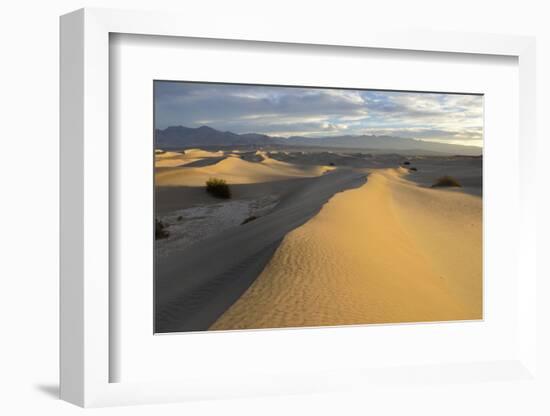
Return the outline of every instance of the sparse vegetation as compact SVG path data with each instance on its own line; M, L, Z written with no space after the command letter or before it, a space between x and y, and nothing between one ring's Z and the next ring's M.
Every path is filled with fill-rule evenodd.
M210 178L206 183L206 191L215 197L220 198L227 199L231 198L231 191L226 181L222 179L216 178Z
M259 217L252 215L254 216L251 216L245 219L245 220L240 224L243 225L252 221L256 220Z
M406 165L410 165L410 161L406 161L402 163L404 164L402 165L408 166Z
M330 166L335 166L335 163L334 162L330 162L329 165Z
M436 180L432 186L432 188L435 187L462 187L462 185L454 178L450 176L446 175L441 177Z
M408 169L411 171L416 172L418 169L416 167L412 167Z
M182 221L183 219L183 218L181 215L177 217L177 221Z
M156 240L164 238L166 238L170 235L167 229L167 225L161 221L157 219L155 219L155 238Z

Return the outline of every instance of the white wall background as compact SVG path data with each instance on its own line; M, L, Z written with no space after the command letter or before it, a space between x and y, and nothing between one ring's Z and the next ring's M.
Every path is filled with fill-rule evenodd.
M550 212L547 159L550 155L550 130L546 122L550 112L550 28L546 1L482 1L477 0L445 1L438 0L320 1L279 0L270 2L238 0L189 2L164 0L105 0L71 1L5 0L0 9L1 52L0 73L0 119L1 123L0 178L2 190L0 205L0 318L0 413L8 415L29 414L76 414L82 410L56 399L58 378L58 164L58 16L83 6L175 10L185 12L192 19L203 19L206 25L213 14L237 21L243 18L278 21L283 31L286 25L323 25L329 31L338 30L339 26L381 24L447 30L534 35L538 36L538 94L539 164L538 185L545 194L541 197L539 213ZM429 392L425 387L409 388L396 394L390 389L384 394L371 397L367 392L206 402L93 410L100 415L148 414L239 415L364 414L502 414L550 414L548 399L527 384L520 387L502 384L485 386L468 385L438 386ZM539 226L541 254L550 251L549 220L541 217ZM539 288L542 312L548 312L549 284L543 281ZM547 330L544 335L546 355L550 349L548 338L549 318L539 324ZM545 267L543 275L550 278L548 262L541 259L539 267ZM543 365L548 366L548 358L542 355Z

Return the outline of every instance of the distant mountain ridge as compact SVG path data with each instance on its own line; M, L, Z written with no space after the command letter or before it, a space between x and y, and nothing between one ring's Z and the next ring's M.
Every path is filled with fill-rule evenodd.
M171 126L164 129L156 129L155 134L155 147L163 150L180 149L203 146L208 147L218 146L222 147L239 146L265 146L282 147L286 146L349 149L381 152L385 151L397 153L401 152L421 154L443 154L476 156L481 155L481 148L473 146L466 146L434 142L430 142L414 139L391 136L361 135L355 136L349 135L313 138L298 136L292 136L288 138L275 137L256 133L238 134L228 131L224 132L205 126L194 128L179 126Z

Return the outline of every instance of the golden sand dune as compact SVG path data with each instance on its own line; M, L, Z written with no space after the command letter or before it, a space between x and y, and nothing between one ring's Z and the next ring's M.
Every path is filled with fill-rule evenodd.
M172 167L181 165L186 162L186 158L184 154L177 152L168 151L163 153L159 153L155 155L155 167Z
M179 157L183 156L183 154L178 152L168 151L156 150L155 155L155 159L157 160L161 160L170 159L175 157Z
M204 159L211 158L218 158L223 157L223 151L213 152L206 151L199 149L187 149L184 153L168 151L155 154L155 168L166 168L182 166Z
M287 235L262 273L244 294L209 329L236 329L451 320L481 319L482 315L482 202L480 198L459 192L422 188L403 179L403 171L393 169L373 172L362 187L335 195L314 218Z
M329 170L329 167L317 166L299 166L276 161L272 159L266 159L261 162L250 162L237 157L226 157L211 165L196 167L185 167L161 170L156 172L156 180L157 186L203 186L208 179L212 177L217 177L225 180L230 184L245 184L267 182L298 177L311 177L318 176Z
M224 155L223 151L211 152L213 151L208 151L196 148L192 148L194 149L189 149L185 150L185 154L187 157L196 159L210 157L220 157Z

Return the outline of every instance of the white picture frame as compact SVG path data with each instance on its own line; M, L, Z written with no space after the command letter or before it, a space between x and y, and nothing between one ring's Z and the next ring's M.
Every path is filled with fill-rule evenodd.
M286 44L331 45L338 47L375 48L452 53L516 56L519 64L520 207L518 253L518 271L522 274L517 296L519 353L504 362L485 362L457 365L448 363L423 369L414 376L424 380L440 373L471 382L480 381L470 375L481 369L494 368L519 381L536 377L536 282L535 199L531 179L535 168L536 114L535 39L528 37L480 34L383 31L361 28L329 35L321 30L280 29L278 24L235 28L229 22L207 27L192 19L184 19L176 14L96 9L83 9L61 17L61 340L61 398L84 407L191 400L197 398L234 397L272 394L328 391L362 383L387 383L400 372L395 369L382 369L366 373L342 369L321 380L316 374L282 373L278 376L234 384L232 374L221 374L217 380L195 379L174 382L110 383L109 367L113 357L109 347L110 270L109 249L109 185L110 181L109 134L109 35L113 33L271 42ZM408 377L405 370L399 377Z

